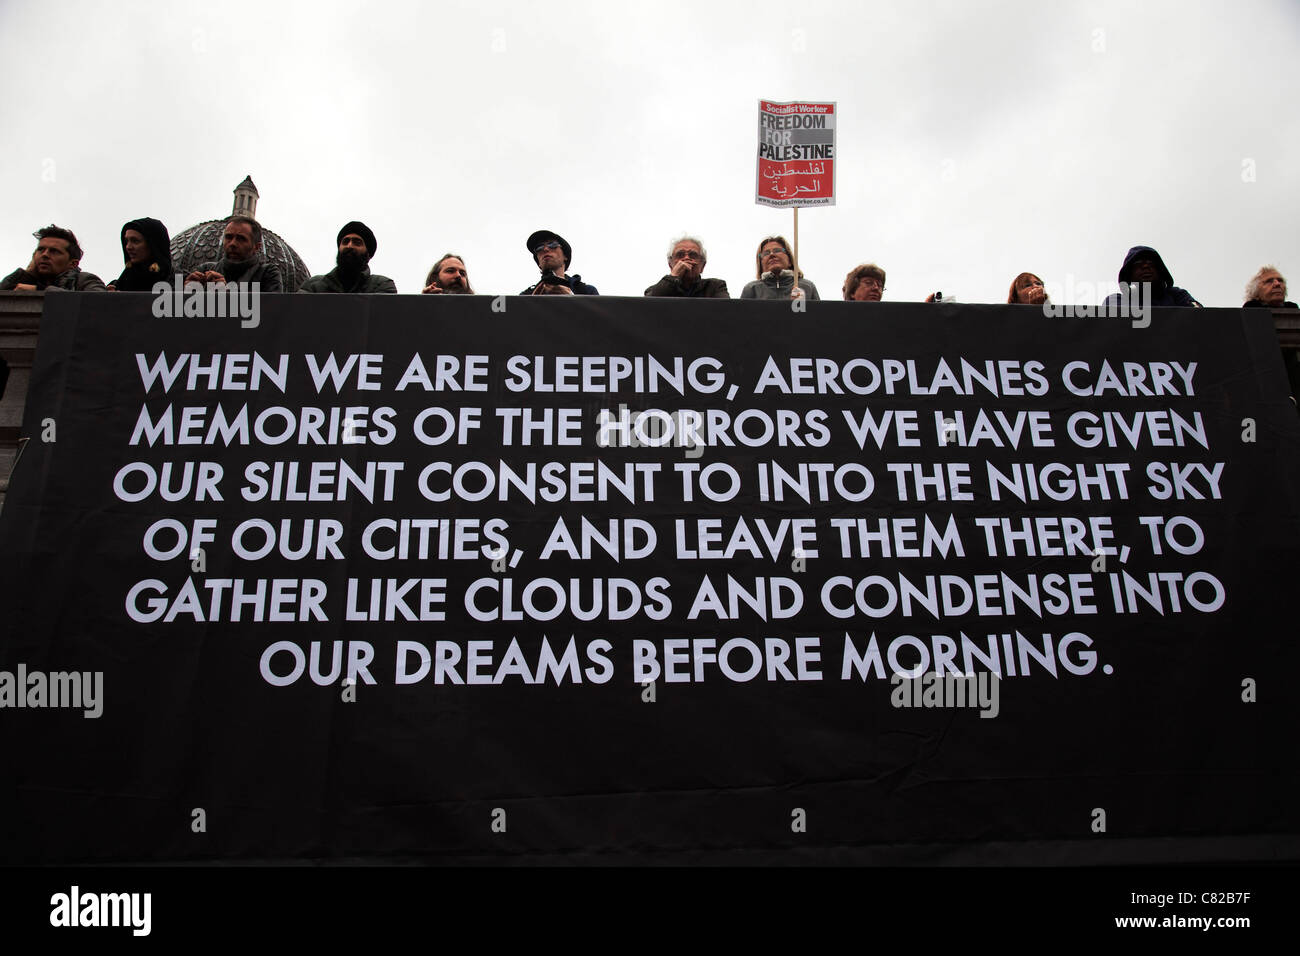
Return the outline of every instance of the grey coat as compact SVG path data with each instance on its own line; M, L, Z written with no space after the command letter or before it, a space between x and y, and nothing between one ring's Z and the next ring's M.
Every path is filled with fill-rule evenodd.
M49 288L56 288L69 291L107 291L107 287L97 275L73 267L50 280L42 280L21 268L0 280L0 291L13 291L18 284L28 284L36 286L37 290L43 291Z
M246 262L231 262L224 258L217 262L202 263L196 270L202 272L213 271L220 272L228 282L249 283L259 283L259 291L263 293L278 293L284 291L282 278L277 265L269 261L260 252L251 261L251 265Z
M782 270L778 278L769 273L764 273L764 277L750 282L743 288L740 299L790 300L794 281L794 273L790 270ZM805 278L799 281L799 286L805 293L808 301L819 301L820 297L815 285Z
M395 294L397 290L393 280L385 276L372 274L367 266L353 287L345 289L338 267L323 275L313 276L306 281L298 291L302 293L384 293Z

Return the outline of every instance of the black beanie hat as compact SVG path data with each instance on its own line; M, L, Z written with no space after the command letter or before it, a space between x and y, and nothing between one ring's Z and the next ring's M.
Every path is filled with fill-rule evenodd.
M336 245L340 244L345 236L349 234L359 235L366 243L368 259L373 258L377 250L377 241L375 235L365 224L358 221L351 221L343 226L336 239Z

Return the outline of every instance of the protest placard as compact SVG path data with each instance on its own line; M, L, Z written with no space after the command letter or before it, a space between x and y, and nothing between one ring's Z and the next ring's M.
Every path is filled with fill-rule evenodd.
M759 100L759 111L756 190L756 203L780 207L806 207L835 205L835 153L836 103L782 102Z

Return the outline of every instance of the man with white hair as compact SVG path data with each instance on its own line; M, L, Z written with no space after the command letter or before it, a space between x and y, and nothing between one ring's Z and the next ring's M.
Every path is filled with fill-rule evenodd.
M1263 307L1275 309L1289 308L1294 309L1298 307L1295 303L1286 301L1287 288L1285 279L1273 265L1266 265L1259 270L1247 285L1245 307Z
M725 281L717 278L702 279L702 272L707 262L707 256L702 241L694 237L685 236L674 241L668 251L668 260L669 273L655 284L645 290L644 296L659 297L681 297L730 298Z

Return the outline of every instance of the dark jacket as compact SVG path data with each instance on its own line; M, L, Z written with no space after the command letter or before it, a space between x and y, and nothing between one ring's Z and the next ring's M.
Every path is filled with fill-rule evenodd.
M142 291L151 292L157 282L172 282L172 264L169 233L161 221L146 217L126 223L122 228L121 239L126 267L119 277L112 283L117 291ZM125 234L128 229L141 233L147 241L151 255L150 260L137 266L132 266L125 256Z
M101 278L91 273L85 272L74 266L50 280L41 279L22 269L18 269L0 281L0 291L13 291L18 284L30 284L35 286L38 291L44 291L50 287L70 291L108 291Z
M571 276L557 277L560 282L570 287L574 294L583 295L599 295L596 287L582 282L581 276L576 274ZM537 283L520 292L521 295L532 295Z
M1143 246L1137 246L1130 249L1118 274L1118 280L1121 284L1123 291L1108 296L1104 305L1117 307L1135 293L1135 288L1123 285L1130 282L1131 268L1135 259L1144 254L1154 259L1158 274L1157 282L1152 284L1151 302L1141 304L1145 306L1202 307L1186 290L1176 287L1171 274L1154 248Z
M257 282L261 293L278 293L284 291L282 279L277 265L259 253L250 259L240 262L231 262L224 258L217 262L203 263L196 268L199 272L215 271L220 272L228 282L249 283Z
M1298 411L1300 411L1300 350L1286 348L1283 352L1284 365L1286 370L1291 391L1291 399L1297 406Z
M654 297L679 297L730 298L725 281L717 278L702 278L692 287L686 287L678 277L670 274L665 276L655 284L645 290L644 295Z
M749 299L790 300L794 281L794 271L781 269L779 276L775 276L770 272L765 272L762 278L751 281L743 288L740 299ZM806 299L810 301L819 301L820 297L815 285L805 278L801 278L798 285L805 293Z
M357 280L349 287L345 287L338 266L326 274L311 277L297 290L301 293L381 293L396 294L397 290L393 280L385 276L372 274L366 266Z
M1292 348L1282 348L1282 355L1290 387L1292 400L1300 410L1300 350ZM1277 306L1270 306L1260 299L1253 299L1244 303L1243 308L1300 309L1295 302L1285 301Z

